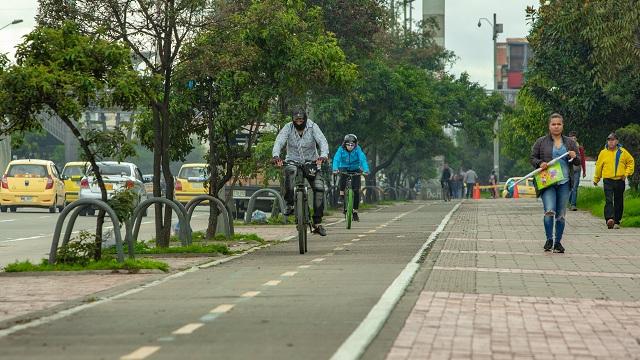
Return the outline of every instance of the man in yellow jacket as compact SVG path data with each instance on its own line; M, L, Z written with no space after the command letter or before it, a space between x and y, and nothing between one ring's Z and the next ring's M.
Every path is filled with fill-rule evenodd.
M626 178L632 176L634 172L634 160L631 154L618 143L618 139L616 133L610 133L607 138L607 146L598 154L593 182L596 187L602 177L603 182L605 197L604 217L608 228L618 228L622 217L624 205L623 195L625 190L626 183L625 182Z

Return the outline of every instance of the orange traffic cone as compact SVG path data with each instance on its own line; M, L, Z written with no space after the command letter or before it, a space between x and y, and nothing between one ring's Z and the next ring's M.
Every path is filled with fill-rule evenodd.
M513 197L514 199L519 198L519 192L517 184L516 184L513 189Z
M479 184L476 183L473 188L472 199L476 200L480 199L480 189Z

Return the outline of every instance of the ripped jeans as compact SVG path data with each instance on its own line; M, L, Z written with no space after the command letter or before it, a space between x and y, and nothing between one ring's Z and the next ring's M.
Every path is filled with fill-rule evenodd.
M544 208L544 225L546 237L547 240L553 240L554 230L554 222L555 224L555 243L560 244L565 226L565 218L569 196L571 191L569 182L559 185L553 185L543 191L541 195Z

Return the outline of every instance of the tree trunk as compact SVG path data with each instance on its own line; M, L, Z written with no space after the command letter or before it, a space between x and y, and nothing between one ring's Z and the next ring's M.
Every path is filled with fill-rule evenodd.
M153 193L155 197L161 197L161 175L163 175L161 171L162 165L162 138L161 117L159 109L153 107L154 138L153 159ZM156 247L168 247L168 242L163 242L163 219L162 215L163 205L159 203L155 203L155 229ZM169 184L167 182L167 194L164 194L168 197Z

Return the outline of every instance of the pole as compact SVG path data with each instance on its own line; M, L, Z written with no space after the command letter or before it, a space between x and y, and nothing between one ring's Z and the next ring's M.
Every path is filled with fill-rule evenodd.
M500 181L499 160L499 147L499 116L494 123L494 132L493 167L496 173L496 178L498 182ZM497 67L497 25L496 12L493 15L493 29L492 27L493 35L493 84L494 92L498 90L496 69Z

